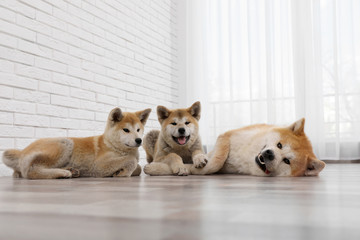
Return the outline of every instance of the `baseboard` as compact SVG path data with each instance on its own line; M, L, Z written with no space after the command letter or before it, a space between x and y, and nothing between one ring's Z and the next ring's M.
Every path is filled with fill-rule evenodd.
M343 164L356 163L360 163L360 160L321 160L328 164Z

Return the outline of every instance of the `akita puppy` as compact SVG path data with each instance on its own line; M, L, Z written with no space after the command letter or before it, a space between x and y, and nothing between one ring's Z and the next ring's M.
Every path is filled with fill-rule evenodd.
M325 166L324 162L316 158L313 152L312 146L304 132L305 119L301 119L287 127L280 127L264 124L254 125L226 132L218 137L213 151L208 154L209 162L204 168L199 169L187 164L188 170L193 174L198 174L203 175L208 174L219 173L242 174L260 176L316 176ZM163 172L170 171L164 166L158 166Z
M141 168L138 164L139 157L138 148L141 144L145 124L152 109L147 109L133 113L127 112L122 112L119 108L115 108L109 114L104 135L82 138L53 138L39 139L31 144L23 150L17 150L13 149L5 151L3 155L3 162L8 166L14 169L13 177L20 177L32 179L48 179L78 177L122 177L141 174Z
M193 164L195 168L201 168L205 166L207 162L207 159L202 147L201 140L198 131L199 127L198 122L200 118L201 108L200 102L195 102L192 106L186 109L180 109L170 110L163 106L158 106L157 111L158 119L161 125L161 131L155 130L148 133L144 138L144 142L143 146L146 152L148 164L144 168L144 173L151 175L170 175L174 174L182 176L186 176L189 172L184 163Z

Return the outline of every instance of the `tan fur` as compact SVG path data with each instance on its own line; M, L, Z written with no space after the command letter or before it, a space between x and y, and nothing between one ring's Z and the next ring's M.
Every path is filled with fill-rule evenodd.
M3 162L8 166L14 169L14 177L22 177L32 179L48 179L78 177L108 177L112 176L117 177L136 175L137 177L141 172L141 168L138 164L139 157L138 148L140 144L136 143L135 139L141 139L146 121L152 109L148 109L133 113L125 112L124 114L119 108L115 108L110 112L105 131L103 135L83 138L50 138L40 139L32 143L22 151L13 149L5 151L3 155ZM129 129L129 133L124 131L124 128Z
M152 131L144 137L144 146L149 164L145 166L144 171L146 174L153 175L170 175L174 174L184 176L189 174L188 169L183 163L194 164L194 167L201 168L205 166L207 162L206 156L203 151L200 137L198 133L198 121L200 118L201 107L199 102L195 102L192 106L186 109L180 109L170 110L162 106L158 106L157 111L159 121L161 125L161 131ZM182 145L173 138L183 136L187 136L187 142ZM182 127L184 130L184 135L181 135L180 130Z
M301 119L288 127L283 128L270 125L262 124L254 125L226 132L218 137L214 150L208 156L210 160L208 164L201 170L189 165L187 167L192 174L234 173L255 175L262 176L317 176L325 166L324 162L316 158L313 152L311 144L304 132L305 119ZM259 167L255 161L256 156L266 149L275 152L275 159L265 163L267 173ZM290 158L290 164L284 164L283 158ZM281 141L282 149L276 146Z

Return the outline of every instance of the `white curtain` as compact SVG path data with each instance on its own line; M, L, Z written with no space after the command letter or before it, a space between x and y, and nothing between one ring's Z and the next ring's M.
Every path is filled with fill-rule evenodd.
M302 117L306 118L306 132L313 144L316 155L321 159L336 160L347 160L360 159L360 0L187 0L187 100L189 104L196 99L201 99L203 107L201 125L201 133L204 143L209 146L215 143L216 137L227 130L257 123L265 123L286 125Z

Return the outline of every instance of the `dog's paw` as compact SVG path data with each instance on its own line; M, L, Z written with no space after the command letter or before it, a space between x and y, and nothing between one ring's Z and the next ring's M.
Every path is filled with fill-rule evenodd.
M131 175L127 169L123 168L120 169L113 174L113 177L130 177Z
M205 154L197 154L199 155L195 155L193 159L193 163L196 169L197 168L201 168L205 167L208 162L207 158Z
M176 173L178 176L185 176L189 175L188 169L185 167L180 167Z
M80 177L80 171L78 169L72 168L67 169L71 172L71 176L72 178L76 178Z

